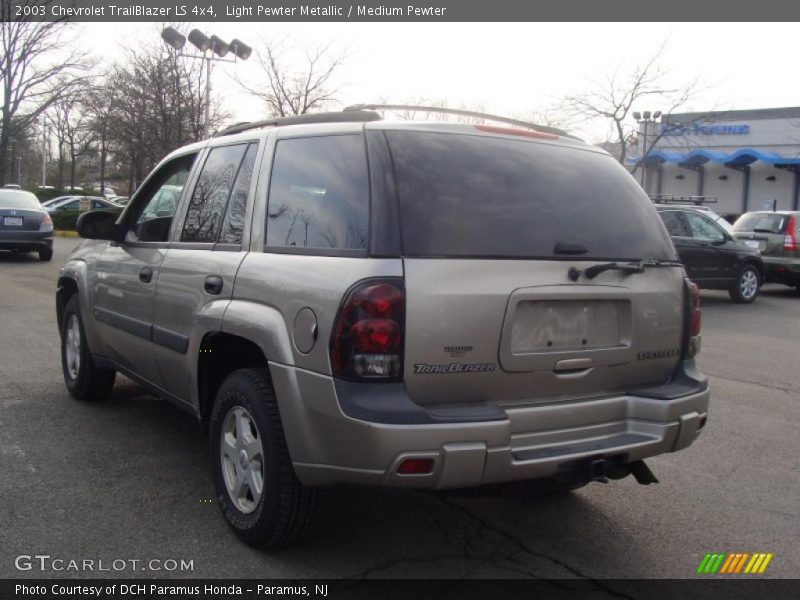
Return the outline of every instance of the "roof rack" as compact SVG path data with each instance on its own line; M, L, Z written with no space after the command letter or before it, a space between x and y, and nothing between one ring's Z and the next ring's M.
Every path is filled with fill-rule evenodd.
M264 127L275 127L300 124L355 122L368 122L381 120L381 116L376 112L364 110L358 111L313 113L280 117L257 121L235 124L221 131L218 135L230 135Z
M713 204L718 203L718 197L704 196L677 196L670 194L653 194L649 196L653 202L657 204L688 204L690 203L699 206L706 204Z
M553 127L540 125L521 120L485 113L467 110L428 106L421 106L397 104L356 104L344 108L344 112L353 112L369 110L399 110L451 114L495 121L530 129L541 132L578 139L561 129Z

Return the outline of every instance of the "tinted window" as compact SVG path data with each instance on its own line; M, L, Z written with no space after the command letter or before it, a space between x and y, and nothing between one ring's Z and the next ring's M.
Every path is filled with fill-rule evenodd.
M493 257L552 257L558 243L584 246L588 251L581 256L588 258L631 259L651 258L674 259L674 250L667 234L659 221L652 203L634 179L610 156L596 152L520 140L511 140L482 136L392 131L387 133L395 162L405 253L411 255Z
M787 215L772 213L747 213L739 218L733 226L734 231L749 231L769 233L783 233L788 219Z
M38 210L41 206L36 196L30 192L22 191L15 191L3 190L0 194L0 208L25 209L29 209Z
M178 157L164 165L147 181L146 186L136 197L130 215L129 221L132 225L126 234L126 240L130 241L153 242L166 242L181 193L191 170L196 154Z
M219 240L220 243L235 244L241 244L248 196L254 168L257 144L251 144L248 148L237 175L228 204Z
M692 237L687 225L680 212L676 211L660 211L659 215L664 223L670 235L676 237Z
M686 212L685 215L694 238L716 241L722 241L726 238L721 230L707 218L699 214Z
M368 180L364 138L360 135L341 135L336 136L283 140L278 143L272 172L268 207L267 246L330 249L365 249L367 241L368 205Z
M201 172L188 207L181 237L182 242L216 242L234 180L246 148L246 143L237 145L220 147L211 150Z

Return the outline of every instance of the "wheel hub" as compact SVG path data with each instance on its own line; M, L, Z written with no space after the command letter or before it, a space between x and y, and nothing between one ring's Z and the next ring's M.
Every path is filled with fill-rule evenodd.
M237 509L243 513L248 514L256 510L263 495L264 479L264 466L263 447L260 434L254 419L248 410L241 406L235 406L229 410L224 419L220 437L220 460L223 478L230 500Z

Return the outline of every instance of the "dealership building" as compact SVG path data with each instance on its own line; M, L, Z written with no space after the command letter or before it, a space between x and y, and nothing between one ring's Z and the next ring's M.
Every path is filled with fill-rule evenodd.
M685 197L702 196L718 200L712 207L718 214L737 214L776 206L778 210L797 210L800 192L800 107L674 114L662 117L661 122L639 122L639 137L644 147L648 147L644 170L639 169L636 175L650 195ZM641 163L641 156L630 159L633 164Z

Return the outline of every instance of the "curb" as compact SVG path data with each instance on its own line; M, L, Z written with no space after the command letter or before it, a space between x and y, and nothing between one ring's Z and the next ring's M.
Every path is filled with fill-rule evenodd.
M55 236L64 237L81 237L74 231L66 230L58 231L60 230L56 230L53 232Z

